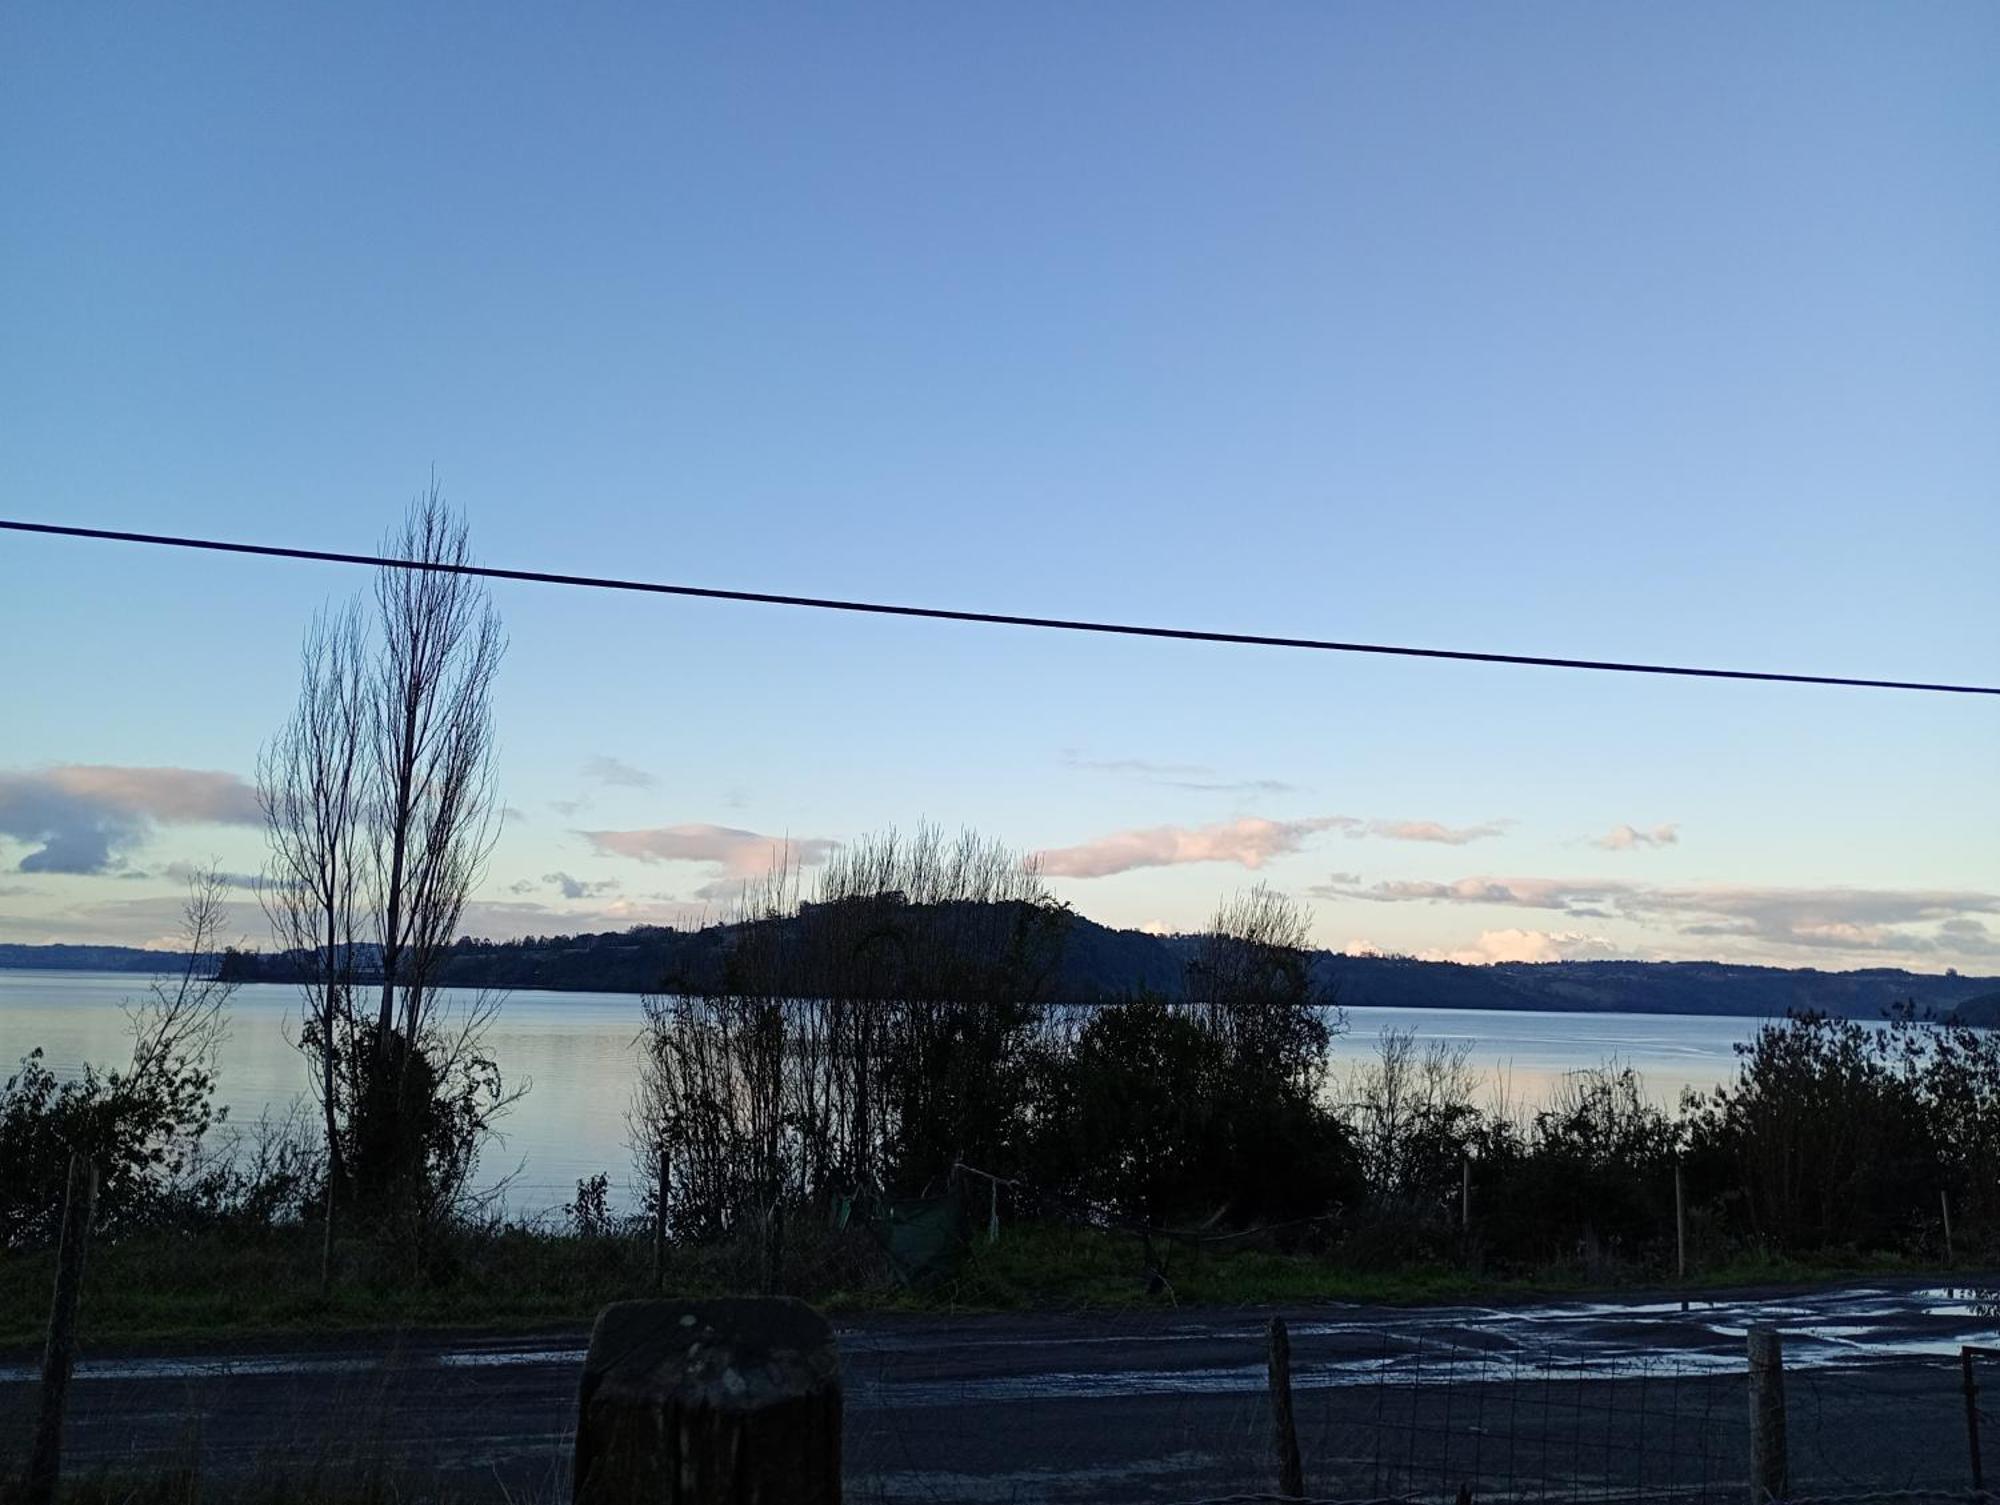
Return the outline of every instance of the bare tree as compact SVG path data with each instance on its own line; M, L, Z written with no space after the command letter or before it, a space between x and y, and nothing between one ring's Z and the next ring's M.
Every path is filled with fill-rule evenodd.
M216 969L228 920L227 886L216 864L211 863L189 875L179 937L188 954L179 972L154 978L144 1000L125 1008L134 1045L129 1080L142 1084L167 1079L190 1068L212 1072L215 1056L227 1030L226 1006L238 983L222 977Z
M411 1045L420 1040L438 958L455 936L464 905L480 879L497 833L493 776L492 684L505 646L497 614L479 577L459 572L471 562L467 525L446 506L435 480L384 544L384 553L425 567L384 569L377 576L376 595L382 641L369 677L369 898L376 920L383 977L374 1040L378 1068L386 1063L395 1037Z
M953 840L925 825L909 836L890 831L846 845L828 862L810 901L802 902L789 853L780 853L768 879L747 889L713 965L674 980L671 990L649 995L639 1086L630 1120L636 1165L649 1186L664 1154L673 1165L667 1218L679 1235L718 1237L778 1225L784 1208L824 1207L827 1196L910 1192L949 1175L956 1161L1005 1165L1023 1131L1024 1089L1059 961L1069 912L1048 895L1031 861L968 832ZM768 1279L778 1256L762 1255Z
M446 507L435 481L383 545L383 552L418 567L386 567L376 576L373 630L359 602L317 618L307 635L299 703L289 723L260 758L259 783L271 853L261 896L281 948L301 971L308 1004L300 1042L312 1061L328 1155L323 1282L330 1272L337 1194L380 1226L410 1234L420 1256L439 1220L458 1211L492 1120L513 1099L480 1043L498 999L485 993L446 1019L438 1008L438 973L498 834L491 689L505 644L486 590L471 573L466 524ZM379 997L372 1008L360 998L363 964L380 968Z
M316 616L304 639L300 697L289 723L259 756L258 785L268 841L268 867L258 893L281 949L300 968L307 1014L300 1041L316 1069L327 1156L321 1286L330 1284L336 1190L344 1171L339 1127L344 1104L352 1102L355 1059L356 938L369 770L364 760L367 708L364 696L364 631L358 610L352 606Z
M1313 975L1310 911L1292 898L1260 884L1221 903L1186 968L1186 989L1195 1018L1207 1032L1225 1041L1239 1063L1291 1078L1309 1091L1318 1091L1328 1044L1345 1023L1331 996Z

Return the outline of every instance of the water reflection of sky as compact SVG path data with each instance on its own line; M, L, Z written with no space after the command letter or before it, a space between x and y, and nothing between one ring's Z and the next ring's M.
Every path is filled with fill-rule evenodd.
M505 1121L505 1141L489 1154L481 1170L488 1183L510 1174L509 1205L522 1213L557 1208L573 1194L576 1179L604 1171L621 1191L630 1175L626 1123L641 1023L639 999L631 994L519 992L510 995L489 1043L508 1083L530 1088ZM1549 1095L1567 1073L1615 1060L1639 1071L1652 1098L1670 1106L1687 1086L1707 1088L1734 1072L1733 1044L1753 1032L1756 1021L1714 1017L1355 1008L1332 1052L1336 1092L1348 1070L1373 1059L1383 1029L1415 1029L1421 1041L1465 1041L1488 1094L1529 1108ZM121 1002L143 992L146 980L136 975L0 971L0 1072L38 1044L58 1072L71 1073L84 1061L115 1062L126 1050ZM220 1096L237 1124L252 1122L264 1111L282 1112L307 1086L304 1064L294 1048L299 998L288 986L257 985L241 988L232 1003L233 1023L221 1060Z
M1515 1104L1531 1106L1545 1100L1567 1074L1613 1061L1638 1072L1649 1096L1665 1106L1676 1103L1685 1087L1703 1091L1734 1075L1736 1042L1748 1040L1760 1022L1754 1019L1702 1016L1356 1008L1347 1011L1348 1028L1333 1050L1336 1071L1372 1061L1384 1030L1416 1030L1420 1042L1440 1040L1467 1044L1470 1062L1490 1091L1499 1091Z

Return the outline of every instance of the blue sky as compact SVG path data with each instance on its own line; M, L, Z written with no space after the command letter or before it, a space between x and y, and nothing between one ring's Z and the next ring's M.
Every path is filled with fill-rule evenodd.
M1989 682L2000 679L2000 278L2000 14L1988 4L1798 5L756 7L204 9L197 15L15 6L0 17L0 513L34 519L365 549L435 471L493 563L781 591L1408 643ZM503 586L502 778L511 819L472 927L500 935L680 918L711 904L780 837L820 843L926 818L1046 852L1058 893L1107 923L1189 926L1242 883L1264 880L1311 903L1322 941L1476 959L1611 954L2000 971L2000 707L1975 699L1687 683L1089 639ZM177 862L258 863L239 788L175 772L245 778L292 696L298 635L315 604L365 584L345 571L13 537L0 539L0 940L150 940L166 932ZM80 829L104 839L95 872L36 857Z

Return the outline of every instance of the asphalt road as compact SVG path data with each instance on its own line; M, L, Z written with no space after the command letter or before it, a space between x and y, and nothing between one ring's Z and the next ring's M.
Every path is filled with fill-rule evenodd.
M1743 1333L1753 1323L1784 1332L1793 1482L1813 1495L1902 1488L1965 1490L1971 1469L1958 1347L1996 1342L2000 1329L1980 1298L1967 1292L1882 1285L1700 1304L1685 1314L1676 1301L1408 1309L1326 1306L1278 1311L1290 1325L1297 1416L1311 1494L1346 1500L1399 1494L1449 1500L1464 1483L1483 1496L1583 1499L1635 1494L1742 1500L1748 1466ZM1185 1501L1274 1488L1265 1366L1267 1312L1178 1310L1112 1314L862 1318L838 1323L846 1401L848 1497L859 1501ZM583 1333L477 1340L434 1334L185 1353L87 1354L76 1375L66 1453L75 1472L154 1472L195 1463L207 1476L384 1469L425 1494L439 1477L494 1500L564 1499ZM17 1439L35 1398L33 1367L0 1364L0 1423ZM1999 1476L2000 1410L1987 1428ZM2000 1361L1981 1375L2000 1397Z

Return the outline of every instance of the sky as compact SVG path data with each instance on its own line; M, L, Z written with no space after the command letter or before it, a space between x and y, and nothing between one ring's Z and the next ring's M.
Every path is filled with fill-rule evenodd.
M0 10L0 517L368 551L434 475L491 564L757 590L1427 646L2000 683L2000 9L1814 2L1794 5L392 6ZM924 820L1038 853L1055 894L1110 925L1197 928L1225 895L1262 881L1308 905L1321 944L1477 961L1625 956L2000 973L2000 700L1674 680L1085 637L504 584L493 590L511 642L496 694L506 825L466 927L494 937L698 920L790 843L807 877L837 842ZM357 570L0 534L0 941L163 943L189 863L258 871L254 762L290 709L307 619L369 584ZM268 945L255 902L238 895L242 937Z

